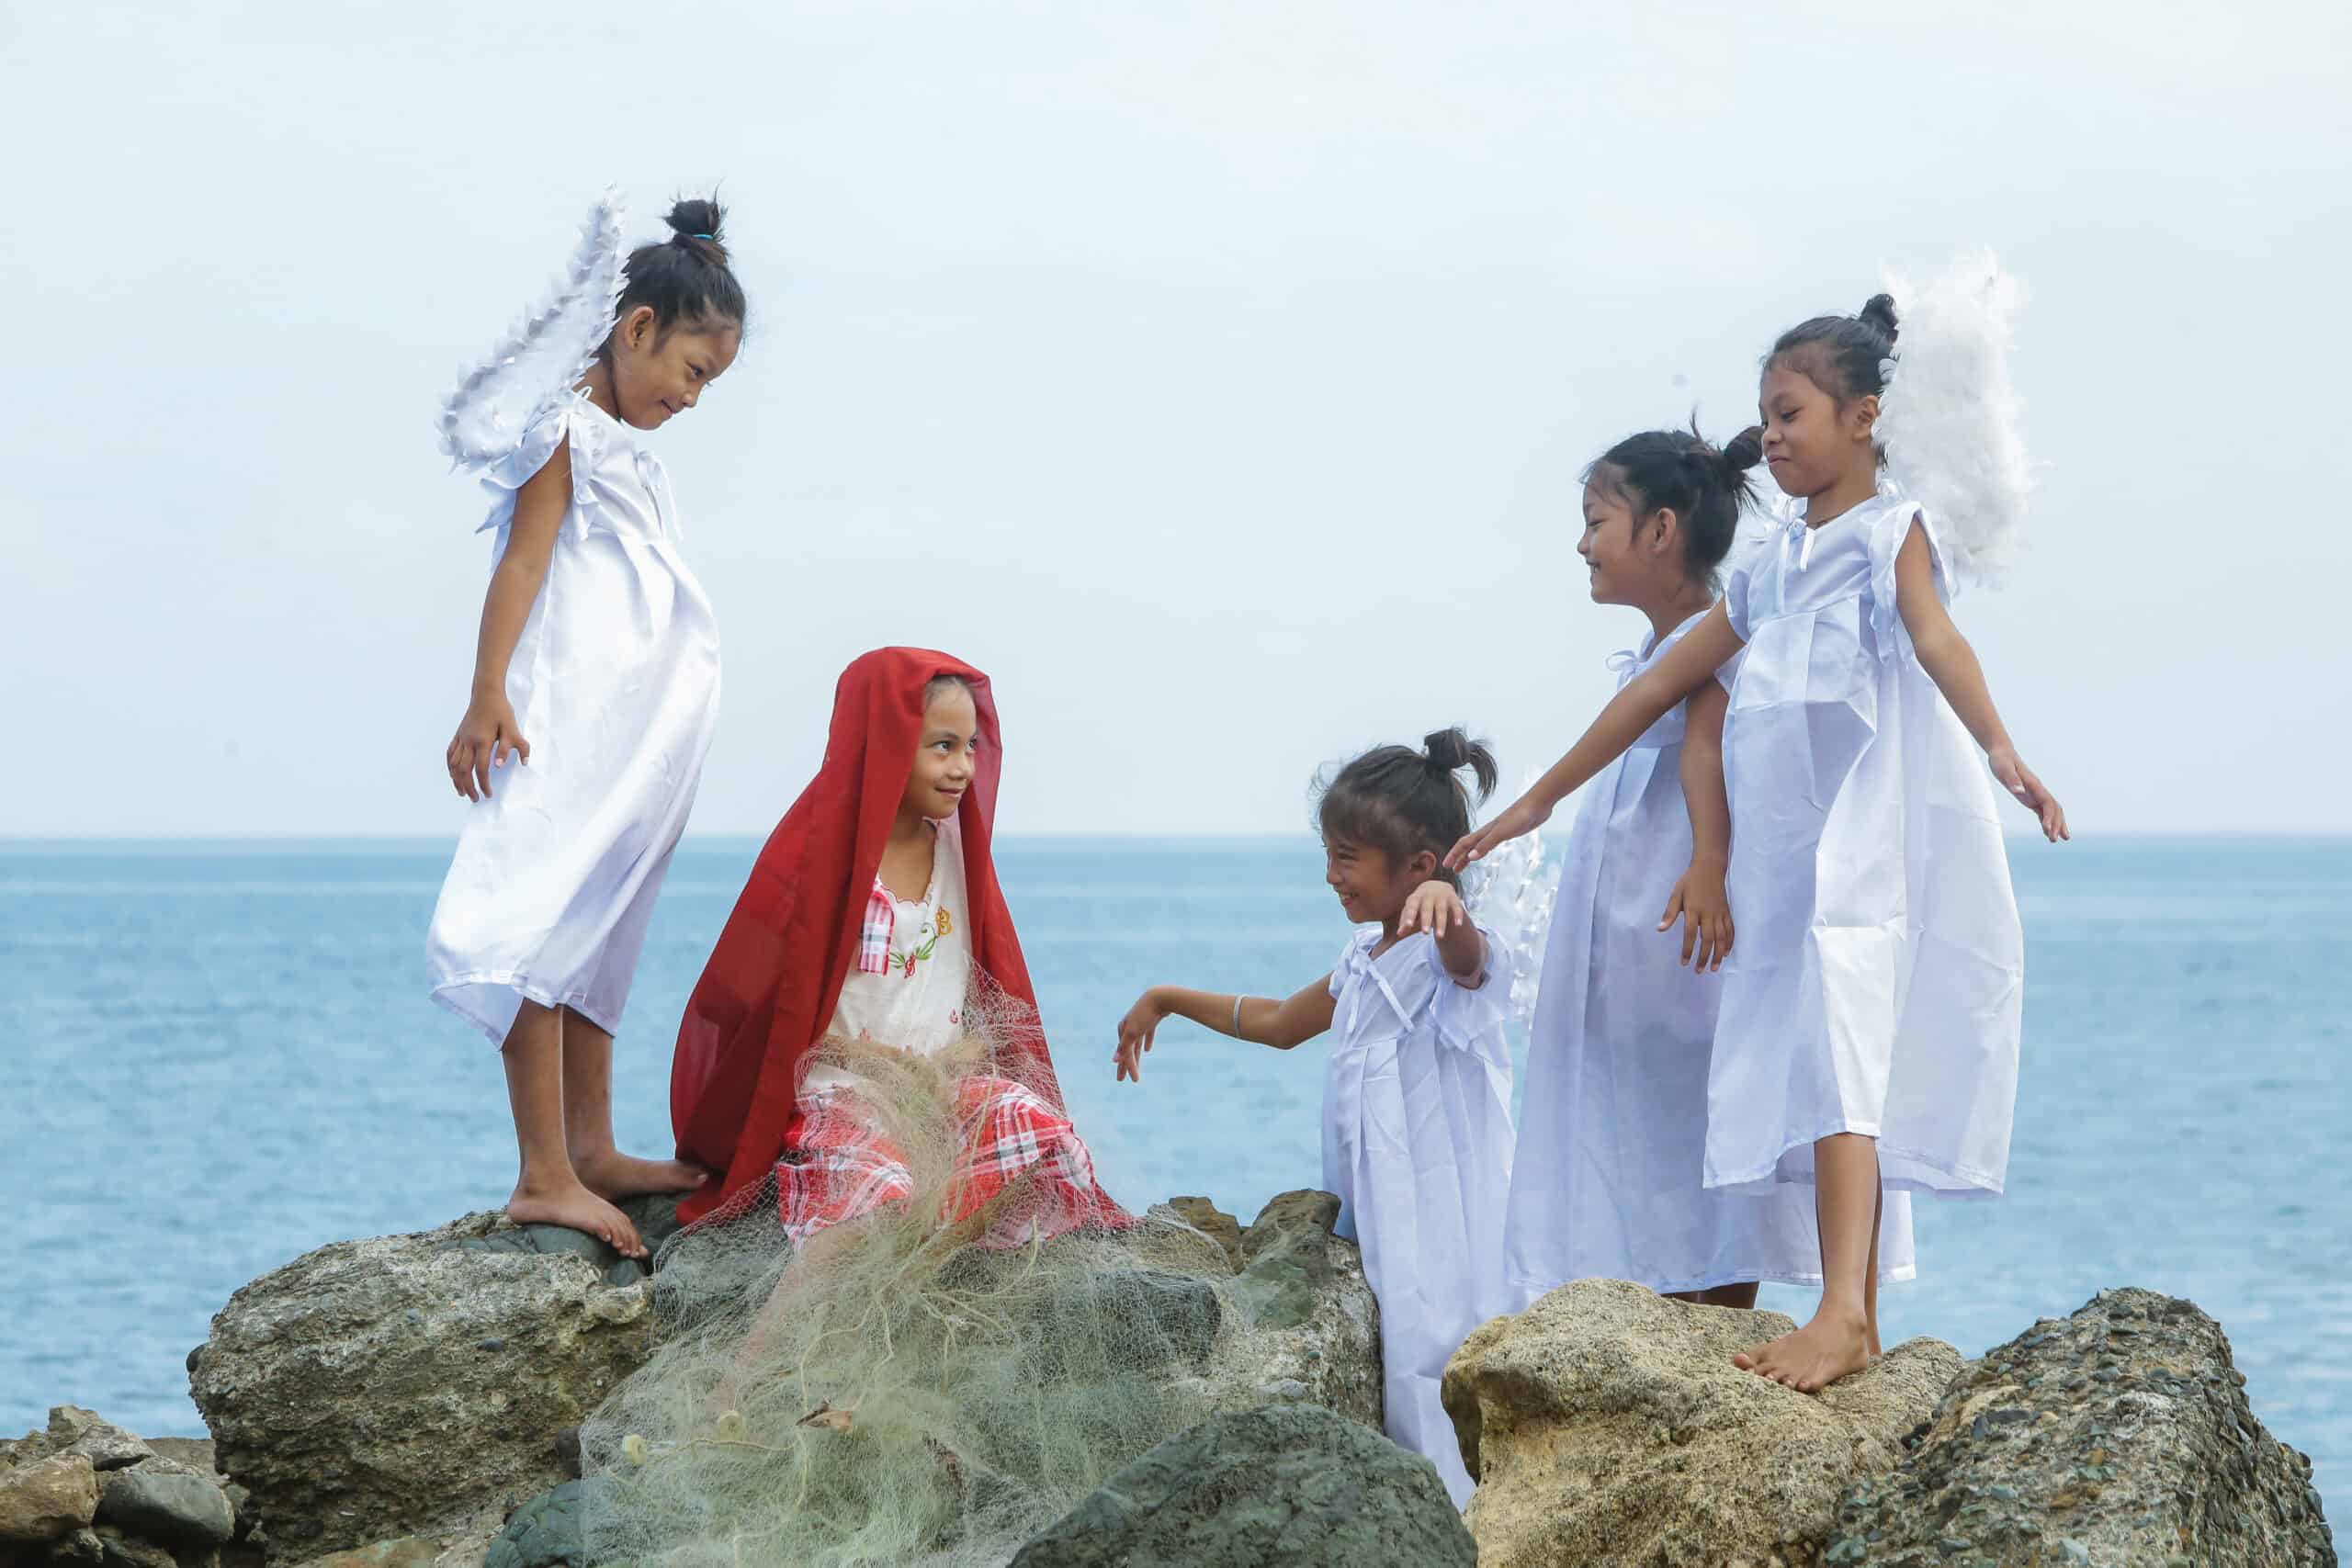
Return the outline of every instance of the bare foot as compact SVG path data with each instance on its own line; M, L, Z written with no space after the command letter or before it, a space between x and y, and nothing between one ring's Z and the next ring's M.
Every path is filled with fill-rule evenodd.
M1825 1309L1803 1327L1759 1347L1734 1355L1734 1364L1803 1393L1815 1393L1870 1364L1871 1353L1862 1319L1833 1315Z
M710 1173L698 1167L676 1160L660 1161L635 1158L609 1149L597 1153L573 1156L573 1168L588 1190L603 1199L617 1201L646 1194L692 1191L706 1184Z
M538 1190L518 1186L506 1205L507 1217L517 1224L546 1224L576 1230L601 1239L626 1257L643 1259L648 1254L632 1223L611 1204L576 1181L566 1187Z

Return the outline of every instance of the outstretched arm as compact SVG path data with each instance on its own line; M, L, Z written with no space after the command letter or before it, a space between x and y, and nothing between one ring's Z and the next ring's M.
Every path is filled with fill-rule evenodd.
M2053 842L2071 837L2062 807L2019 758L1993 702L1979 661L1934 588L1932 557L1925 533L1915 520L1896 557L1897 605L1918 660L1986 755L1994 774L2010 793L2037 816L2046 839Z
M1119 1043L1114 1052L1117 1079L1140 1079L1140 1056L1152 1048L1157 1027L1170 1014L1184 1018L1216 1032L1286 1051L1329 1029L1336 1009L1327 976L1283 1000L1211 993L1170 986L1155 987L1146 991L1118 1025Z
M1616 694L1570 750L1521 796L1482 829L1462 838L1447 854L1444 864L1457 870L1546 821L1558 802L1629 749L1657 720L1713 677L1743 646L1720 601L1673 649Z
M569 505L571 491L569 442L560 440L548 460L517 490L506 543L486 591L469 705L444 757L457 793L477 801L491 793L491 770L502 764L508 750L526 763L530 746L522 735L505 692L509 663L545 580L560 524Z
M1724 886L1731 840L1731 823L1722 762L1722 736L1729 695L1719 681L1710 681L1685 701L1686 727L1681 751L1680 778L1692 832L1693 851L1690 866L1674 888L1659 931L1669 931L1678 917L1685 920L1681 961L1696 972L1720 968L1734 942L1734 931Z

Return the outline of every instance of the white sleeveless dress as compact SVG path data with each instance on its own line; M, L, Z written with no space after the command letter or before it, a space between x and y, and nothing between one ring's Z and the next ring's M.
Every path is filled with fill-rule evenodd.
M525 999L571 1008L607 1032L618 1028L653 906L690 810L715 723L719 681L718 637L710 604L681 555L676 503L664 468L631 430L573 390L548 401L530 419L517 449L484 475L496 502L482 529L495 531L492 564L507 547L515 491L569 440L572 491L540 592L508 665L506 693L532 755L494 772L490 798L469 805L427 937L428 975L434 998L502 1043Z
M1890 481L1875 497L1816 529L1791 515L1727 580L1725 610L1747 647L1734 685L1724 749L1735 832L1729 893L1739 938L1725 969L1710 1079L1706 1181L1713 1187L1754 1190L1813 1179L1813 1141L1841 1131L1874 1136L1886 1188L1958 1196L1995 1196L2004 1186L2016 1089L2023 983L2022 941L1993 785L1981 753L1917 659L1896 605L1894 559L1915 523L1927 536L1940 595L1949 582L1930 520Z
M1692 835L1679 774L1686 717L1679 705L1585 787L1567 845L1532 1023L1506 1226L1506 1271L1519 1308L1572 1279L1626 1279L1663 1293L1765 1280L1814 1284L1821 1280L1817 1224L1811 1190L1787 1185L1757 1196L1710 1190L1705 1182L1709 1066L1723 976L1681 966L1681 930L1661 934L1656 927L1691 857ZM1882 1231L1881 1279L1909 1279L1916 1271L1908 1197L1891 1194ZM1676 645L1703 614L1611 660L1622 688ZM1763 935L1735 900L1736 948Z
M1338 1234L1356 1238L1380 1310L1386 1433L1435 1464L1459 1508L1475 1490L1438 1393L1445 1363L1478 1325L1512 1309L1502 1285L1500 1243L1511 1159L1510 1066L1503 1032L1506 959L1488 932L1487 980L1476 989L1462 987L1445 971L1433 937L1417 932L1374 956L1381 933L1375 927L1352 938L1329 976L1335 1007L1324 1104L1324 1182L1342 1201Z

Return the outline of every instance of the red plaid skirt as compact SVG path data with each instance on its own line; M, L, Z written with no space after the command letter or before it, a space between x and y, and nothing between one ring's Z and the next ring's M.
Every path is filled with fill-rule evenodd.
M993 1223L982 1244L1006 1247L1083 1227L1125 1228L1136 1224L1098 1186L1089 1152L1066 1116L1031 1090L1007 1078L975 1074L959 1081L957 1104L965 1157L943 1224L966 1219L1015 1185L1026 1182L1022 1197ZM780 1220L796 1247L823 1229L911 1196L912 1183L903 1153L871 1124L852 1090L836 1090L803 1102L801 1121L792 1140L793 1155L775 1168Z

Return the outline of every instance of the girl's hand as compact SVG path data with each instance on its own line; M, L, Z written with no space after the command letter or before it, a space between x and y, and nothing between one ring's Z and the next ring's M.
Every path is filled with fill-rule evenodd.
M1468 922L1469 918L1455 888L1442 880L1432 879L1420 884L1408 897L1398 919L1396 930L1400 938L1425 928L1441 941L1451 928Z
M1986 753L1994 775L2019 802L2036 814L2047 840L2054 843L2071 837L2063 807L2036 776L2018 758L2013 748L2003 747Z
M1697 973L1718 970L1733 947L1735 933L1721 870L1695 863L1676 884L1657 931L1668 931L1679 917L1684 922L1682 964Z
M491 795L491 771L503 765L508 751L526 764L530 749L503 694L474 697L446 754L446 761L456 792L471 801L486 798Z
M1533 804L1529 798L1523 795L1485 826L1463 837L1446 854L1443 863L1446 868L1458 871L1503 844L1540 827L1551 816L1551 807Z
M1114 1052L1115 1081L1140 1081L1140 1056L1152 1048L1157 1027L1168 1015L1167 1010L1159 1003L1154 990L1147 990L1120 1021L1118 1028L1119 1043Z

